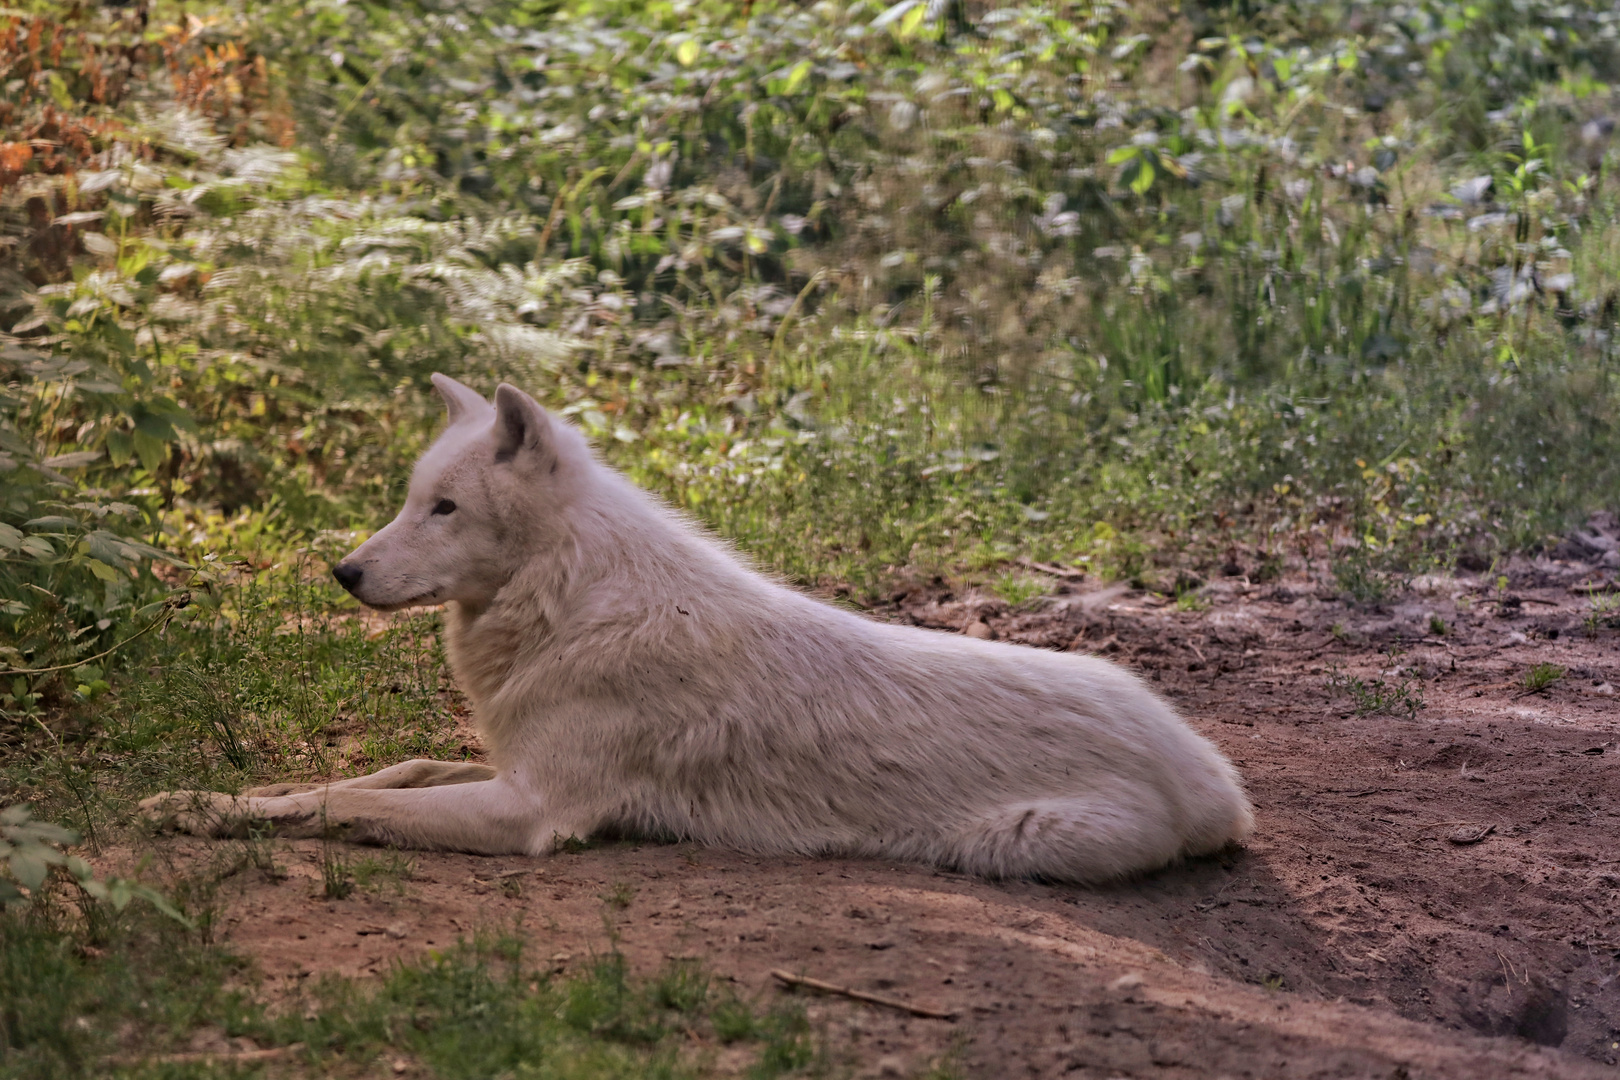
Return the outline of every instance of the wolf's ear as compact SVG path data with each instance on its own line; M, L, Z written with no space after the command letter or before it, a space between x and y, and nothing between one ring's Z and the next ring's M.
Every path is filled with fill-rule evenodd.
M432 382L447 406L448 423L452 426L470 416L476 416L487 412L489 408L488 402L474 390L441 373L434 373L431 377Z
M511 461L521 453L532 453L546 448L549 441L550 418L543 408L524 392L508 384L503 383L498 386L495 396L495 429L496 461L501 462Z

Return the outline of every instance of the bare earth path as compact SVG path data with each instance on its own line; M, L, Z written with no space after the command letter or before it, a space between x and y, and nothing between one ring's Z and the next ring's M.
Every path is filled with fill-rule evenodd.
M907 1076L954 1046L970 1077L1613 1077L1620 1028L1620 632L1590 618L1589 574L1547 561L1516 566L1508 591L1466 580L1427 582L1380 607L1349 606L1305 580L1253 587L1240 578L1219 583L1209 610L1183 611L1145 592L1099 601L1078 586L1031 611L1013 612L989 596L954 597L935 585L897 593L879 616L955 630L982 620L996 638L1099 652L1142 671L1239 764L1258 807L1258 832L1245 850L1100 890L986 882L911 867L829 860L763 860L686 846L615 844L541 861L418 854L411 880L333 902L322 898L318 842L279 845L283 880L246 870L225 882L225 938L258 960L272 994L292 993L315 972L372 973L484 927L518 927L561 970L616 945L642 970L690 955L752 996L782 993L768 974L774 967L959 1014L955 1021L926 1019L828 997L810 1003L836 1054L859 1076ZM1372 701L1329 686L1355 677L1397 688L1387 711L1361 713ZM218 848L179 838L158 844L177 863L221 856ZM1537 662L1563 667L1563 678L1532 694L1522 680Z

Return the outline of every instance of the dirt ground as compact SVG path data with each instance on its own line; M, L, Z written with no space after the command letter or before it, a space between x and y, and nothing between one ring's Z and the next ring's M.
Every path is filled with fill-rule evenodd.
M786 993L769 976L777 968L957 1014L944 1021L823 996L808 1003L835 1054L857 1076L907 1076L952 1049L969 1077L1345 1077L1432 1078L1615 1076L1620 1052L1620 633L1591 599L1611 595L1613 571L1545 557L1511 564L1505 590L1492 578L1423 578L1382 604L1349 604L1324 582L1297 573L1264 585L1239 575L1211 582L1201 611L1143 592L1099 592L1077 579L1034 607L1013 611L989 593L952 594L939 582L898 590L876 616L1052 648L1092 651L1138 670L1237 762L1257 806L1258 830L1244 849L1101 889L986 882L919 868L858 861L750 858L686 845L614 844L540 860L417 854L412 879L331 902L322 897L318 842L281 844L282 880L249 870L226 882L225 939L259 961L271 993L290 993L315 972L369 975L484 926L521 928L559 970L617 945L643 971L677 957L698 957L750 996ZM208 844L180 837L159 842L179 862L218 856ZM1555 664L1564 675L1535 692L1524 680L1535 664Z

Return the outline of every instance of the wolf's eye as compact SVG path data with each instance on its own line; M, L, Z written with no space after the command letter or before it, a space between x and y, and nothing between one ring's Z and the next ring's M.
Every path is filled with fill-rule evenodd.
M434 515L447 515L453 513L457 508L456 503L449 499L441 499L435 505L431 513Z

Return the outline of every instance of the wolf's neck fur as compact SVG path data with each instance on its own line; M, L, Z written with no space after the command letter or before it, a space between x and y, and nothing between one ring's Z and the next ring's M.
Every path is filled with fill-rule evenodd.
M704 535L619 474L593 460L587 466L597 474L577 489L579 494L535 527L529 554L487 606L450 603L447 618L446 651L455 681L473 702L475 724L496 758L514 721L523 723L525 707L540 704L520 699L533 696L535 672L550 669L557 679L613 677L594 662L624 652L614 646L592 653L592 637L635 638L637 666L657 666L661 642L691 633L692 619L724 611L726 623L744 623L763 606L761 593L781 588L749 568L721 542Z

